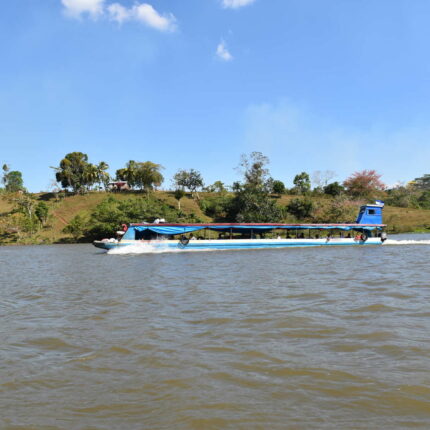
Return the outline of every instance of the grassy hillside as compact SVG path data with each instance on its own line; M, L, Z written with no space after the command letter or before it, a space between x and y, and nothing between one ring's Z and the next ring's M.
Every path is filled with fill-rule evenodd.
M94 208L108 196L113 196L116 200L135 199L146 199L146 195L138 192L109 193L101 192L92 192L85 195L72 195L63 197L59 197L51 193L38 194L32 195L39 201L43 201L48 205L50 212L50 217L46 227L41 229L35 236L31 242L40 243L59 243L71 237L63 232L64 227L77 215L90 215ZM211 222L211 218L204 215L196 202L190 196L186 196L181 201L181 210L187 214L194 214L203 221ZM159 191L155 193L157 199L167 204L173 208L177 208L178 204L172 193ZM0 197L0 220L9 215L13 206L4 195ZM0 238L0 242L12 243L10 239Z
M89 215L94 209L101 202L109 195L118 200L127 199L146 199L145 194L132 192L124 193L107 194L103 192L93 192L85 195L72 195L61 198L50 193L33 195L37 200L45 202L49 207L51 215L46 227L37 232L31 242L36 243L56 243L61 242L71 238L61 230L77 215ZM388 226L388 232L401 232L430 231L430 210L391 207L387 205L384 211L384 221ZM181 210L187 214L193 214L201 220L208 222L214 221L204 214L195 200L186 195L181 201ZM158 191L154 194L156 199L165 203L173 208L177 208L177 202L171 192ZM13 206L4 196L0 196L0 221L9 215ZM281 196L278 200L278 205L285 206L294 196ZM327 198L313 198L317 204L323 205L327 202ZM0 238L0 243L13 243L12 239ZM203 199L206 193L201 193ZM144 220L136 219L136 222ZM357 212L359 205L357 202Z

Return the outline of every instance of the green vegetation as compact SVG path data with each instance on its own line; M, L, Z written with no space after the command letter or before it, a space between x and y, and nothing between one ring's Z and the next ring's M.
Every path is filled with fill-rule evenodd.
M184 190L187 189L192 193L193 197L199 199L198 190L202 188L204 185L203 179L201 173L194 169L185 170L180 169L174 176L173 180L176 187L178 189Z
M25 190L23 183L22 174L20 171L11 171L8 165L4 164L2 170L3 168L3 176L2 181L5 187L5 191L9 193L13 193Z
M286 188L283 182L279 180L274 180L272 184L272 192L279 195L287 193L286 192Z
M233 222L279 222L283 217L283 209L272 199L270 194L272 182L268 176L269 172L266 166L270 160L259 152L253 152L249 157L243 156L239 168L242 172L243 176L243 182L239 182L235 184L235 193L233 198L227 202L226 211L226 220Z
M294 186L295 186L293 190L298 194L304 194L311 190L311 183L309 175L305 172L303 172L297 175L296 175L293 181Z
M60 183L63 189L67 190L70 189L74 192L81 193L88 192L96 183L99 187L102 183L106 187L110 179L109 174L105 171L109 168L108 164L102 161L97 165L89 163L87 154L79 152L73 152L66 155L60 162L59 167L53 167L56 172L56 181Z
M297 220L302 220L311 218L314 207L313 201L308 197L301 198L296 198L290 201L286 208L287 212L294 216Z
M181 208L181 199L185 197L186 195L185 191L181 189L176 189L174 193L174 196L178 203L178 210L182 209Z
M167 222L289 222L338 223L354 221L360 205L378 198L385 200L384 220L390 232L430 231L430 175L424 175L407 184L386 189L377 172L369 170L354 173L342 183L333 181L334 171L317 172L313 175L315 183L311 183L309 174L305 172L296 175L293 181L294 187L288 190L282 181L272 179L268 167L269 159L258 151L243 156L238 168L243 178L229 187L219 180L205 188L202 174L194 169L178 171L173 177L174 191L157 191L163 182L162 166L151 161L141 162L130 160L125 167L116 172L116 179L128 182L129 191L109 192L107 186L110 180L107 163L90 164L85 153L73 152L66 155L55 169L56 178L64 190L51 193L33 194L26 192L21 173L4 164L2 182L4 187L0 189L0 244L85 242L106 237L112 237L122 224L145 221L151 222L156 218L165 218Z
M123 224L127 224L133 222L140 222L148 220L152 221L157 218L164 218L168 222L176 223L187 222L203 222L194 214L187 214L153 197L146 199L141 198L124 200L120 201L111 196L105 199L93 209L90 215L86 229L81 233L88 239L96 239L102 237L110 236Z
M132 188L137 188L144 191L148 194L163 183L164 179L163 175L161 173L163 166L150 161L142 162L138 162L131 160L127 163L125 168L116 171L116 176L117 180L127 181L129 186Z
M345 193L345 188L340 184L336 181L325 186L323 189L324 194L326 194L334 197L339 196Z

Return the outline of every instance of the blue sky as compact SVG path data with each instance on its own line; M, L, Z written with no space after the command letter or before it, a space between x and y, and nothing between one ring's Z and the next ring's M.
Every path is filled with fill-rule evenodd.
M243 152L260 151L270 157L272 175L290 186L295 173L333 170L341 181L355 170L376 169L387 184L410 180L430 171L430 27L428 23L430 3L426 0L158 0L21 0L2 2L0 13L0 162L23 172L25 184L30 191L47 190L54 177L52 169L67 152L78 151L87 153L91 162L107 161L112 174L130 159L156 162L165 166L166 188L178 168L195 168L201 171L207 184L220 179L230 184L239 177L235 169Z

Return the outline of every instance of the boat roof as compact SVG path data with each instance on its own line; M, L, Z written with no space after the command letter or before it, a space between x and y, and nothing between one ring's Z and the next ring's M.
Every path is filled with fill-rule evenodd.
M344 223L340 224L295 224L273 223L191 223L187 224L171 223L154 223L150 224L142 223L130 224L129 228L134 230L141 231L149 230L155 233L165 235L172 235L188 233L206 229L219 232L242 233L260 233L278 229L289 230L326 230L337 229L345 231L357 230L361 231L366 230L376 230L381 229L386 226L382 224L348 224Z
M297 227L306 228L325 228L329 227L333 228L344 227L355 227L359 228L368 227L385 227L387 224L369 224L347 223L296 223L298 224L291 223L285 224L287 223L131 223L129 227L135 227L139 226L148 227L193 227L212 228L216 227L225 228L235 228L240 227L251 228L255 227L276 229L277 228L299 228Z

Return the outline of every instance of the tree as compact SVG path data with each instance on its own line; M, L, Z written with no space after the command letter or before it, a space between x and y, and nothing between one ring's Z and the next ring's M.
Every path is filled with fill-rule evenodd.
M32 195L26 194L22 194L9 200L14 204L14 208L13 212L19 216L19 224L21 225L21 229L32 234L39 228L38 224L37 219L35 215L35 210L36 202Z
M4 176L3 180L5 184L5 190L12 193L25 190L23 183L22 174L20 171L8 171Z
M29 194L22 194L11 200L15 205L15 211L23 214L29 218L33 218L35 209L35 200L33 196Z
M221 194L226 192L227 190L223 182L218 180L219 181L215 181L213 184L206 187L206 191L214 193L219 193Z
M241 161L237 170L241 171L244 177L244 183L249 187L256 189L262 189L266 188L269 180L269 171L267 167L264 167L269 163L269 159L260 152L255 151L251 153L249 157L244 154L241 157Z
M278 195L284 194L286 190L283 182L279 180L274 180L272 184L272 189L275 194L280 194Z
M282 210L270 196L270 192L272 187L268 170L266 166L270 160L260 152L252 152L250 156L242 155L239 169L243 175L243 182L234 184L235 195L229 204L227 212L227 218L232 221L241 222L276 222L282 220Z
M148 193L156 187L160 186L164 179L164 178L160 171L164 167L159 164L154 163L150 161L142 162L136 163L136 183L140 188L145 190Z
M63 189L71 188L75 192L85 192L85 188L89 180L91 183L92 173L89 168L88 155L81 152L73 152L66 155L60 162L59 167L54 168L56 171L56 180L61 183Z
M181 169L175 174L173 179L175 184L177 188L184 190L184 189L188 189L192 193L193 197L199 198L197 191L198 189L202 188L204 184L203 179L201 173L194 169L186 170Z
M421 208L426 209L430 209L430 190L427 190L423 192L418 199L418 203Z
M7 175L10 169L8 165L6 164L5 163L2 167L3 173L2 182L5 186L7 182Z
M310 217L314 208L313 202L307 197L303 198L296 198L290 201L286 208L288 213L292 214L294 216L298 219L304 219Z
M306 171L296 175L293 181L293 183L298 194L304 194L310 190L311 186L310 178L308 173L307 175Z
M312 182L316 188L320 188L322 189L330 183L328 182L337 176L335 172L331 170L319 171L320 170L316 171L312 174Z
M180 200L186 195L185 191L181 189L176 189L174 193L174 196L178 203L178 210L182 209L181 208Z
M327 185L323 188L324 194L330 195L335 197L336 196L340 196L345 190L343 186L336 181Z
M36 205L35 210L35 215L43 227L45 225L48 219L49 213L49 208L47 204L45 202L41 201Z
M277 206L276 202L271 199L269 194L263 191L245 187L237 193L230 203L230 207L227 212L227 216L230 221L237 222L261 223L268 222L280 222L282 219L282 212L281 208Z
M109 166L106 162L102 161L97 165L97 182L100 186L102 183L105 189L106 189L111 178L109 174L106 170L110 167Z
M127 181L128 185L132 188L136 185L136 181L137 163L133 160L129 160L131 161L128 161L125 168L119 169L116 172L116 179L119 180L123 181Z
M85 168L84 170L83 179L83 183L85 186L88 191L94 184L98 182L99 175L98 168L94 164L88 163Z
M137 162L133 160L130 160L123 169L118 169L116 172L116 176L117 180L127 181L128 185L132 188L138 187L142 190L144 190L148 193L156 187L160 186L164 180L161 170L164 167L159 164L154 163L150 161L144 162Z
M347 193L353 197L358 198L369 198L374 197L377 192L385 189L386 187L384 183L380 180L381 176L374 170L365 170L353 173L350 177L345 180L343 184L346 189Z

